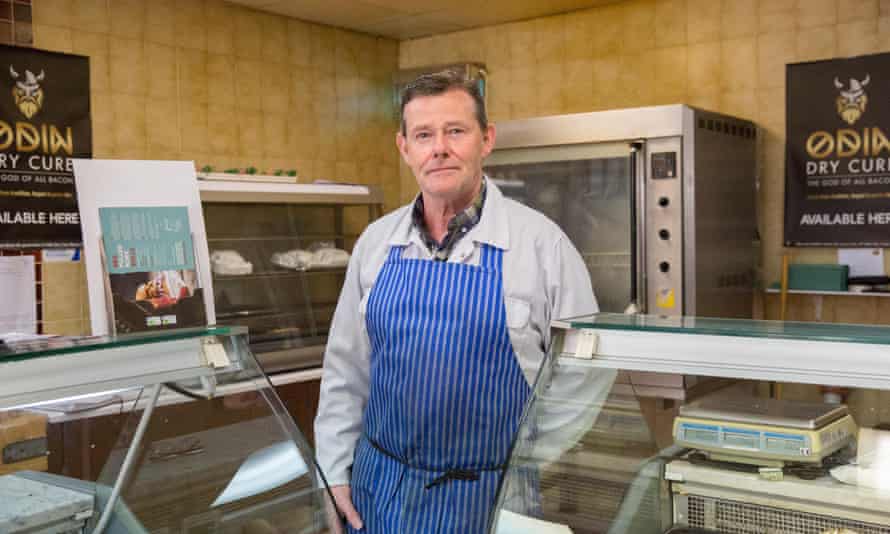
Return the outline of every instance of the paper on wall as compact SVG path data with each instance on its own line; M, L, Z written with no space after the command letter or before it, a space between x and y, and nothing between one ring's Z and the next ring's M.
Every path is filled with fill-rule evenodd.
M872 276L884 276L884 270L883 249L879 248L871 249L858 248L852 249L839 248L837 253L838 255L838 264L849 266L849 277Z
M8 256L0 257L0 295L3 295L3 305L0 309L0 333L37 334L37 307L35 283L35 264L33 256Z

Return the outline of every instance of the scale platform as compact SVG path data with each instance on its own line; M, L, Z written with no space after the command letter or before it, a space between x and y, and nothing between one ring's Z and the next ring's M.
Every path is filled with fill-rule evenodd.
M756 465L779 467L787 463L820 463L823 459L855 441L858 429L846 406L842 405L749 397L712 397L682 406L674 422L673 435L676 444L704 452L713 460L738 462Z

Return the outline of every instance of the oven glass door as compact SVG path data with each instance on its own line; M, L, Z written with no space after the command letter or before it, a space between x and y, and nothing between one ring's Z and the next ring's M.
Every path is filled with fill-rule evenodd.
M561 227L580 252L588 268L600 310L607 312L624 312L632 303L639 309L644 308L638 297L646 294L639 286L642 282L637 265L645 265L638 259L640 247L635 241L638 211L636 148L630 142L619 142L504 149L494 151L485 162L485 173L508 197L523 203L543 213Z

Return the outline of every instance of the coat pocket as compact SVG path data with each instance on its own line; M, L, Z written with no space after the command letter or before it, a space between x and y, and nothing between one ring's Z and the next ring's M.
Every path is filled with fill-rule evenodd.
M530 318L530 304L524 300L512 297L505 297L506 322L509 329L523 329L528 325Z

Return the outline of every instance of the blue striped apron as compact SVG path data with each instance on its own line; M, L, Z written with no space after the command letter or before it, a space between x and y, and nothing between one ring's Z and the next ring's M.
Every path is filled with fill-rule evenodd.
M368 299L366 321L371 347L371 381L369 398L364 417L364 434L357 445L351 481L353 500L366 526L361 532L372 534L423 533L483 534L522 411L531 392L514 354L507 329L503 293L502 250L482 244L479 265L402 258L403 247L392 247Z

